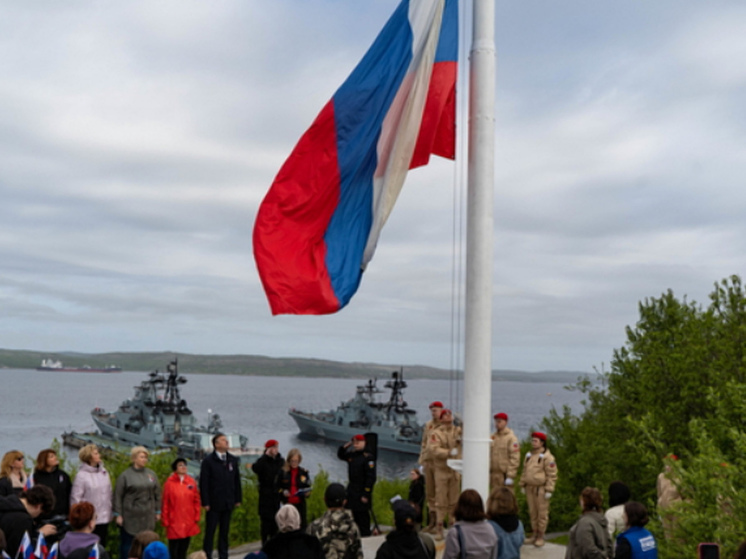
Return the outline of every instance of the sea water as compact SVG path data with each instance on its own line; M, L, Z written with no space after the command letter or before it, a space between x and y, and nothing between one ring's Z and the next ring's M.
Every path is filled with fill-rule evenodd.
M285 456L290 448L297 447L303 455L303 465L313 474L323 467L333 480L345 480L346 464L335 457L339 443L299 439L297 426L287 412L292 407L309 411L328 410L353 397L357 386L365 383L364 379L352 379L190 374L184 371L188 382L178 388L201 425L207 425L208 410L220 413L225 430L248 435L251 446L260 446L269 438L279 440L281 453ZM96 430L89 413L96 406L112 412L125 400L133 396L133 388L148 377L144 372L87 373L0 369L3 396L0 405L0 455L12 449L18 449L33 457L65 431L87 432ZM525 439L551 409L568 405L576 412L581 410L582 393L565 389L563 383L499 381L492 383L493 412L502 411L510 415L510 426L520 439ZM461 408L462 383L445 380L407 380L405 399L410 407L416 410L421 424L429 419L428 403L438 399L458 412ZM383 452L379 459L379 477L403 477L416 463L416 456ZM389 396L386 389L378 398L384 399ZM381 378L377 384L381 389L386 379ZM69 456L76 456L77 450L68 450ZM491 424L491 416L484 419Z

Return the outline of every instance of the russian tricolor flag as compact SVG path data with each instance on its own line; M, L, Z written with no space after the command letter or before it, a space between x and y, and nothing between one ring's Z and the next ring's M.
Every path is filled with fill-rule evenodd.
M273 314L332 314L346 305L358 288L363 270L373 255L381 231L402 188L407 170L427 164L431 153L453 159L455 154L455 98L458 46L458 0L403 0L357 67L322 110L283 165L259 209L253 233L254 257Z
M25 532L23 536L16 555L16 559L31 559L34 555L34 551L31 539L30 538L28 532Z

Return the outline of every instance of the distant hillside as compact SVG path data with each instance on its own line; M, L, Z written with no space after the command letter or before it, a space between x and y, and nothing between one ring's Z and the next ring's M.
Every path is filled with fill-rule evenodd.
M400 367L396 365L365 363L349 363L316 359L292 358L279 358L251 355L197 355L169 352L138 353L134 352L118 352L95 354L68 352L47 352L0 349L0 368L34 369L45 359L59 360L67 367L102 367L113 364L129 371L141 371L164 370L169 361L177 356L181 372L189 373L322 377L354 378L387 377L394 371L398 371ZM571 383L577 381L579 376L596 376L587 372L549 371L534 373L511 370L495 370L492 377L501 380L528 382L556 382ZM450 379L452 374L449 370L415 365L404 367L404 378Z

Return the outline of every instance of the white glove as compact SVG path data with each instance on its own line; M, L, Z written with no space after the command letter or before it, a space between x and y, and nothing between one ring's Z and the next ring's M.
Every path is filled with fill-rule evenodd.
M512 478L506 478L504 484L507 486L512 486L513 484L514 483Z
M547 500L551 499L552 496L552 492L545 492L544 498Z
M523 495L524 494L525 496L526 492L526 491L525 487L521 487L521 491Z
M456 456L458 455L458 449L456 448L452 448L450 452L450 455L455 457Z

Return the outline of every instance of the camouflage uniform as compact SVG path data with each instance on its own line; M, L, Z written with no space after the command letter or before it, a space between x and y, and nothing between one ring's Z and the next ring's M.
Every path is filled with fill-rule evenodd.
M307 533L319 539L327 559L363 559L363 554L359 530L350 511L345 509L326 510L324 515L311 523L307 529Z

